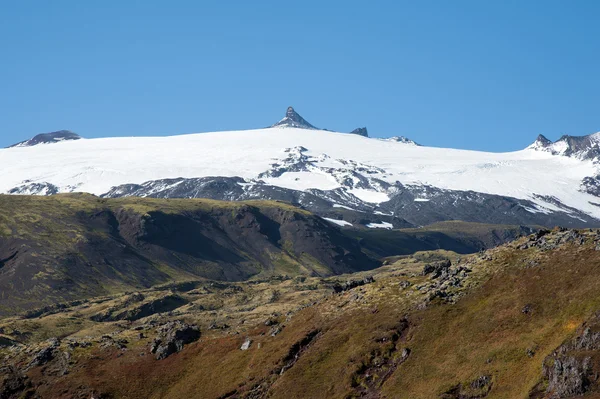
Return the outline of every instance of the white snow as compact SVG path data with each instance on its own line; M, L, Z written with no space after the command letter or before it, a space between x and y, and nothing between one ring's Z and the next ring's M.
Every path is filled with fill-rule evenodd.
M352 208L344 205L338 204L333 204L333 207L336 208L342 208L347 209L353 211L354 211L356 210Z
M265 178L261 179L266 183L275 186L302 191L313 188L327 190L333 189L341 187L331 175L327 175L317 172L287 172L276 178Z
M331 223L335 224L339 226L352 226L352 224L346 221L342 220L335 219L323 217L323 219Z
M393 225L391 223L385 222L381 222L379 223L370 223L366 225L366 227L371 228L378 228L389 229L393 229Z
M579 209L600 218L600 209L588 202L598 201L594 196L578 191L583 178L600 172L600 167L591 162L529 149L506 153L493 153L409 145L397 142L366 138L358 135L292 128L271 128L256 130L193 134L167 137L131 137L70 140L47 145L0 149L0 192L6 192L28 180L37 183L46 182L56 185L63 193L75 189L99 195L107 192L114 186L127 183L139 184L152 180L181 177L236 176L255 180L259 174L270 169L274 159L286 158L285 148L304 146L319 166L338 160L354 161L384 171L374 173L369 176L392 183L398 181L404 184L426 184L444 189L473 191L528 199L543 208L552 209L550 203L533 195L555 197L565 205ZM284 187L302 189L313 188L330 189L338 184L333 175L323 174L324 167L316 172L287 173L269 182ZM361 199L375 204L386 201L391 194L382 189L376 191L356 188L348 191ZM352 163L348 162L347 168L352 170Z
M380 203L388 201L390 199L386 193L382 192L372 191L374 190L358 189L353 189L347 191L365 202L374 203Z
M389 216L393 216L393 214L385 213L384 213L380 211L374 211L373 213L377 215Z

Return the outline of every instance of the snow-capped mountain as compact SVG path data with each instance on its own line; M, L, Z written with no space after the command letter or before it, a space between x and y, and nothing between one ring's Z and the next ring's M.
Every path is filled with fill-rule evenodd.
M60 131L39 134L30 139L13 145L7 148L16 147L24 147L33 146L41 144L51 144L69 140L78 140L82 138L77 134L67 130L62 130Z
M578 158L584 160L597 160L600 156L600 132L585 136L574 136L564 135L554 143L542 135L538 136L535 142L527 148L536 150L549 152L553 154Z
M287 109L285 117L270 127L286 127L306 129L314 129L319 130L312 125L303 118L295 111L293 107L289 106Z
M21 146L0 150L0 192L15 194L52 194L63 192L83 191L107 197L131 196L206 198L237 200L261 198L290 201L331 220L343 221L354 226L387 227L419 226L442 220L461 220L492 223L580 226L600 226L600 184L596 178L600 171L596 158L582 155L592 153L595 140L586 139L590 149L578 144L577 150L558 152L546 150L553 144L540 139L524 150L506 153L492 153L420 146L407 138L375 139L360 135L319 130L307 122L290 107L282 121L267 129L181 135L166 137L145 137L85 139L31 147ZM572 146L585 140L569 138L566 143Z
M351 134L355 134L360 135L365 137L369 137L368 132L366 127L359 127L361 128L357 128L350 132Z

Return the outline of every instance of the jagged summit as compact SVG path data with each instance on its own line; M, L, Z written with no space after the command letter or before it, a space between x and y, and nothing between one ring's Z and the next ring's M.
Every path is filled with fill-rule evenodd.
M58 131L39 134L28 140L23 141L10 146L7 148L16 147L25 147L34 146L40 144L47 144L61 142L59 141L76 140L81 139L81 136L75 133L68 130L62 130Z
M543 135L539 134L535 141L530 145L526 148L530 149L534 149L536 150L540 149L542 150L546 148L553 143L552 142L552 141L547 138Z
M286 116L278 122L269 127L286 127L307 129L331 131L332 130L318 128L311 124L296 112L292 106L289 106L286 111ZM350 134L354 134L359 135L365 137L369 137L368 132L366 127L360 127L350 132Z
M564 135L554 142L548 139L544 136L540 134L534 143L527 147L527 149L550 152L554 155L559 155L578 158L585 160L596 160L600 158L600 132L584 136L576 136Z
M360 135L365 137L369 137L368 132L366 127L359 127L361 128L357 128L350 132L351 134L355 134Z
M286 116L278 122L270 127L288 127L308 129L318 129L308 122L297 113L292 106L288 107L286 112Z

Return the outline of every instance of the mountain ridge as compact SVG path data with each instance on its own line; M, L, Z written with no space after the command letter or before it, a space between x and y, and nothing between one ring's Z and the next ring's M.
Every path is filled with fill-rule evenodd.
M26 147L33 146L41 144L51 144L56 143L67 140L78 140L83 138L75 133L68 130L62 130L58 131L38 134L30 139L11 145L5 148L22 147Z
M505 153L492 153L421 146L402 135L386 139L367 137L366 127L355 130L353 134L318 130L289 106L283 121L273 127L246 131L218 132L162 137L127 137L63 141L46 146L14 147L0 151L5 166L0 173L0 193L49 195L82 191L105 197L141 196L166 198L171 197L193 198L206 197L220 200L273 199L288 201L349 227L394 228L424 225L441 221L461 219L471 222L580 227L600 226L600 165L596 162L597 144L594 135L578 137L565 136L554 144L543 136L525 150ZM570 150L556 151L558 147L569 145Z

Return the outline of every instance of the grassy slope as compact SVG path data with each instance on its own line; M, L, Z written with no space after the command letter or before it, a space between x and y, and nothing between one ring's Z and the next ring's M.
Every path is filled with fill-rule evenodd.
M472 270L460 291L464 295L455 303L442 303L435 299L422 309L428 294L415 288L431 281L430 277L420 275L426 254L420 254L374 271L376 282L335 295L328 294L321 288L315 291L295 291L301 286L291 280L279 283L280 297L254 308L253 298L263 298L256 290L273 290L272 282L265 282L261 288L255 284L238 283L243 289L225 295L230 305L201 314L185 313L179 316L202 325L203 339L190 345L181 353L162 361L140 355L151 341L132 338L126 352L103 350L97 347L75 352L78 361L70 373L38 388L44 398L80 386L90 386L119 398L163 397L170 398L192 397L216 398L231 392L229 398L262 397L255 386L262 385L272 398L335 398L364 397L367 391L379 398L438 398L457 384L468 384L481 375L491 375L493 386L487 398L527 398L530 391L540 380L542 361L600 307L600 251L595 250L594 233L588 233L584 244L568 243L548 251L538 248L518 249L527 239L461 260ZM281 375L282 363L295 343L302 341L311 331L320 331L300 355L296 364ZM262 321L271 312L279 312L285 329L273 338ZM412 351L406 361L393 368L385 381L381 379L390 360L397 361L404 347ZM208 330L206 326L215 316L227 321L233 328L223 332ZM317 304L290 314L290 320L284 322L287 308L317 299ZM369 391L369 384L362 370L375 370L375 390ZM247 336L255 341L247 352L238 349ZM107 324L96 325L98 335L110 330ZM312 278L302 284L323 286L319 279ZM15 321L22 331L32 321ZM405 316L410 326L403 331L400 327ZM91 334L93 327L87 320L86 334ZM206 303L202 296L196 296L195 303ZM402 281L410 281L413 286L402 288ZM87 309L63 316L68 319ZM529 304L530 314L521 312Z
M438 305L411 314L409 318L414 325L406 342L399 344L411 348L411 357L392 374L382 387L382 398L434 398L459 383L468 383L479 376L490 374L494 381L489 398L526 398L529 392L540 379L542 360L593 313L600 308L600 253L588 246L584 248L572 246L546 254L534 249L523 251L508 250L499 252L493 261L485 262L482 285L455 305ZM323 336L301 359L296 366L278 379L270 390L273 398L334 397L348 397L356 394L352 384L354 372L381 350L375 339L387 333L409 309L407 303L391 289L380 299L374 293L367 305L328 319L328 305L306 312L306 319L298 320L293 324L303 331L313 328L322 328ZM531 257L540 257L540 264L534 268L523 267ZM525 316L521 311L525 304L531 305L533 312ZM179 392L180 383L169 392L176 398ZM195 379L199 374L191 372L188 378ZM528 348L536 353L528 357Z
M178 281L196 279L201 276L217 279L240 279L255 275L310 274L313 270L322 275L333 274L332 270L318 260L305 254L313 245L329 245L331 226L323 222L323 239L317 240L308 235L302 249L296 251L293 244L278 243L256 229L259 224L271 223L275 230L267 232L277 237L279 223L268 218L278 217L290 225L295 223L320 231L320 220L309 213L285 203L270 201L229 202L203 199L142 199L138 198L104 199L85 194L68 194L48 197L26 196L0 196L0 272L0 299L10 298L11 302L0 303L0 313L10 313L12 307L22 303L48 304L98 295L113 294L174 280ZM164 217L156 224L159 234L165 233L168 247L161 246L163 237L157 237L157 244L137 246L135 242L116 236L111 219L120 211L128 214L132 235L137 234L135 222L141 225L154 214L173 215L179 219ZM256 257L262 252L269 258L269 268ZM197 236L191 237L181 226L195 229ZM13 256L19 261L16 267L2 267L10 263ZM262 217L261 223L254 222L254 217ZM180 250L181 245L185 240L187 247ZM159 225L164 220L172 225ZM294 234L289 227L285 234ZM344 246L347 241L335 244ZM122 234L123 226L118 227Z
M446 221L437 223L419 228L410 228L393 230L377 229L345 230L348 234L361 240L361 244L365 250L376 256L384 257L388 256L412 254L416 251L423 251L441 249L450 250L459 253L466 254L493 247L512 240L523 234L529 234L535 227L527 227L511 225L497 225L456 221Z

